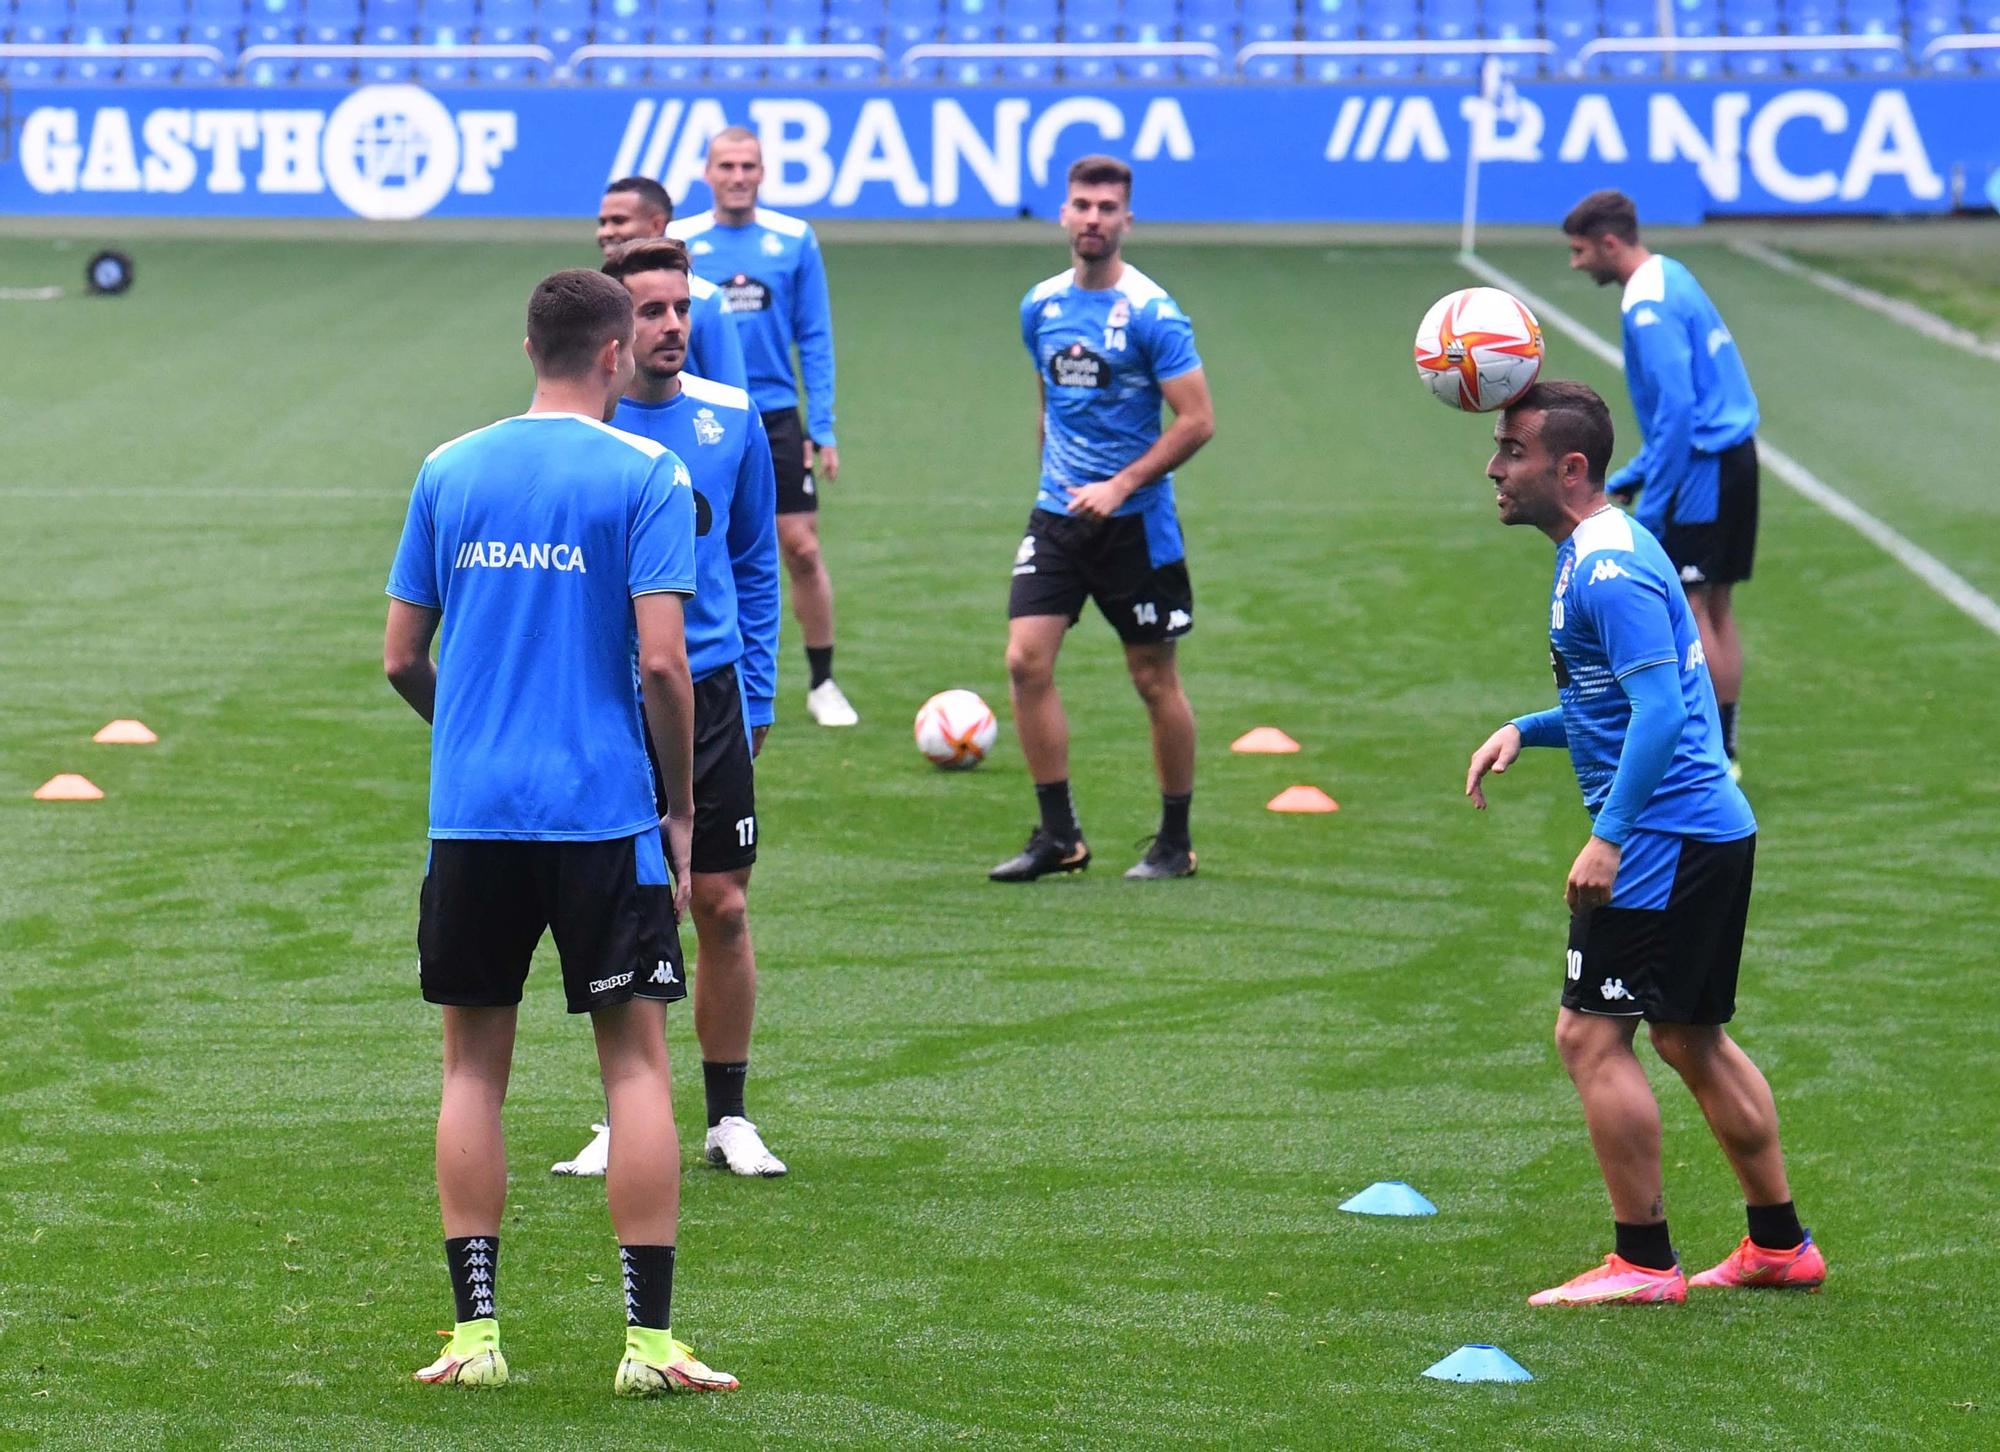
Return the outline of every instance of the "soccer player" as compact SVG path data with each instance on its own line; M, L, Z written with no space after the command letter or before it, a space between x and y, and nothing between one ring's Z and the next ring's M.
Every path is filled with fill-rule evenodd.
M421 993L443 1009L444 1079L436 1139L437 1180L457 1322L446 1352L415 1376L428 1384L503 1385L509 1373L499 1345L495 1284L507 1177L501 1117L523 984L541 933L554 930L570 1012L590 1014L607 1099L620 1129L610 1149L608 1199L622 1264L628 1335L613 1387L622 1396L735 1389L736 1379L707 1367L670 1333L678 1207L678 1154L664 1036L666 1004L686 995L675 921L688 893L693 709L681 601L696 588L695 509L686 468L670 449L605 424L633 371L631 305L623 289L595 272L569 269L541 281L529 300L526 346L537 380L529 411L439 446L420 468L390 579L383 665L394 687L433 728L428 862L418 929ZM664 772L667 819L658 818L642 736L650 729Z
M690 306L688 257L682 243L669 239L631 241L613 248L603 270L629 291L635 316L635 374L612 420L616 426L670 448L691 470L696 508L697 589L685 612L694 706L692 911L699 943L693 993L708 1115L706 1158L743 1176L785 1175L787 1166L767 1149L744 1104L756 991L755 961L747 919L747 888L758 850L753 761L773 721L779 596L773 468L761 422L746 393L685 372ZM602 1173L608 1130L599 1135L562 1173Z
M721 289L699 277L690 275L690 323L687 344L689 370L708 380L738 388L749 387L742 345L733 323L724 314ZM595 239L605 259L623 242L663 237L673 216L673 202L662 185L648 177L630 176L612 182L601 199Z
M817 525L818 491L815 468L829 484L838 478L840 461L834 430L835 367L830 307L823 261L815 234L806 221L756 205L764 173L759 140L753 132L733 126L711 140L704 173L714 197L713 210L672 222L667 234L687 244L695 273L722 288L724 310L739 329L749 371L749 392L762 417L776 469L779 545L791 588L792 609L801 627L809 670L808 713L822 727L857 725L859 716L832 676L835 638L832 582L822 557ZM807 400L807 420L802 433L792 355L795 345Z
M1642 434L1642 449L1607 482L1607 492L1624 504L1638 492L1637 516L1663 545L1687 593L1714 679L1726 754L1738 776L1736 722L1744 662L1733 609L1733 588L1751 577L1757 532L1759 468L1755 439L1760 411L1739 351L1714 305L1685 265L1650 251L1640 242L1635 204L1621 192L1606 190L1585 197L1564 220L1572 269L1586 272L1598 285L1621 285L1623 345L1628 388Z
M1552 380L1535 386L1500 415L1488 468L1502 524L1537 527L1557 544L1550 614L1551 659L1561 705L1503 724L1471 756L1464 791L1484 810L1483 777L1507 769L1525 746L1567 746L1593 826L1568 875L1569 939L1555 1044L1579 1094L1614 1214L1614 1249L1603 1264L1530 1298L1530 1305L1680 1302L1691 1285L1816 1289L1828 1273L1822 1254L1799 1223L1788 1186L1773 1095L1762 1073L1722 1027L1731 1019L1751 889L1757 824L1721 750L1719 718L1700 640L1676 570L1648 528L1605 500L1605 475L1614 445L1609 410L1585 384ZM1690 1088L1747 1197L1748 1235L1723 1262L1687 1281L1670 1242L1664 1206L1660 1112L1632 1044L1642 1019L1657 1052Z
M1128 879L1189 877L1197 869L1189 828L1196 739L1193 715L1178 674L1175 642L1193 626L1193 600L1171 475L1214 435L1214 411L1189 320L1163 288L1121 258L1131 221L1131 168L1115 158L1091 155L1071 166L1062 217L1073 265L1029 290L1020 309L1021 334L1037 372L1041 395L1039 493L1013 562L1007 659L1015 724L1039 800L1040 820L1020 854L990 870L993 880L1022 882L1085 868L1091 860L1069 794L1068 725L1053 676L1064 635L1092 599L1122 639L1128 671L1148 714L1163 807L1159 829ZM1174 420L1161 428L1163 400Z

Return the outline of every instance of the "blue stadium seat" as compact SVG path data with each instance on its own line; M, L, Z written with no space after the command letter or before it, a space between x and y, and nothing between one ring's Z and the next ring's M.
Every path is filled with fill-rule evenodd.
M1675 35L1687 39L1717 35L1722 33L1722 18L1719 0L1674 0Z
M712 43L732 45L755 45L769 43L770 36L762 4L755 0L743 0L743 3L725 4L710 22L709 38ZM763 78L766 72L766 62L747 59L730 59L709 62L706 73L710 79L735 84L746 84Z
M1485 31L1488 36L1511 39L1539 39L1539 7L1534 0L1487 0L1482 8ZM1594 6L1583 6L1587 10L1594 10Z
M536 27L534 0L482 0L478 23L478 34L480 42L491 44L518 44L531 43Z
M1121 0L1065 0L1063 15L1064 39L1074 42L1114 43L1125 38L1121 27Z
M366 41L379 44L409 44L414 36L418 15L416 0L368 0L365 13Z
M1478 0L1425 0L1422 13L1423 32L1428 39L1461 41L1480 38L1483 25L1491 22L1486 13L1491 7L1482 7Z
M67 0L20 0L6 24L9 37L13 43L42 45L68 43L71 17ZM16 71L17 78L25 73Z
M1240 41L1245 44L1289 42L1299 39L1298 9L1292 0L1242 0ZM1292 80L1298 75L1298 62L1295 57L1267 56L1251 60L1244 68L1244 75L1255 80Z
M775 44L797 47L821 44L825 37L826 17L820 0L771 0L768 15L770 40ZM769 75L778 81L795 84L816 82L824 76L824 64L820 60L799 56L782 58L769 64Z
M131 37L134 42L148 44L169 44L181 42L185 36L188 22L188 0L137 0L133 8Z
M606 45L644 45L654 43L656 35L656 10L663 8L637 0L600 0L592 39L594 43Z
M1000 12L1006 40L1021 43L1048 43L1060 39L1061 7L1057 0L1000 0Z
M1722 10L1725 34L1747 37L1763 37L1779 34L1782 30L1779 0L1723 0Z
M361 32L362 10L360 0L307 0L303 7L303 37L308 43L326 45L355 44Z
M1557 45L1559 56L1568 57L1589 41L1598 38L1602 33L1600 12L1594 0L1545 0L1543 12L1546 37Z
M571 50L589 42L592 19L591 0L539 0L537 15L540 43L557 53L559 57Z
M884 43L886 13L883 0L829 0L826 35L828 42L855 45L880 45ZM875 63L869 60L854 59L831 62L827 73L831 79L858 82L876 79L878 72Z
M1356 39L1389 42L1417 41L1422 38L1417 0L1364 0ZM1424 59L1412 53L1364 56L1360 64L1361 74L1382 79L1407 79L1423 74Z
M1603 0L1603 27L1606 36L1621 38L1640 38L1658 35L1658 8L1654 0Z
M477 0L421 0L418 27L419 35L431 43L465 44L472 40L480 23L480 6Z
M893 54L912 45L934 43L939 39L942 20L940 0L888 0L885 27L887 38L884 45Z
M1783 25L1786 32L1795 35L1814 36L1840 33L1840 0L1782 0Z
M296 44L301 38L299 8L288 0L252 0L247 17L245 32L247 44L262 45Z
M342 60L322 58L302 61L296 70L300 81L309 84L327 86L347 86L353 83L356 73L356 63L352 60Z
M944 0L941 39L952 44L981 44L994 43L1009 37L1005 36L998 0ZM985 73L981 72L977 79L985 79Z

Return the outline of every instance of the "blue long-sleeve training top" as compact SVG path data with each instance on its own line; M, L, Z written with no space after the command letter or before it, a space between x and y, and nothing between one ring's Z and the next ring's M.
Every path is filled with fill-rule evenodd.
M742 347L733 322L724 310L722 289L695 274L690 276L690 304L687 372L716 383L747 390L748 378Z
M736 325L745 356L751 397L760 414L797 407L798 387L791 359L795 345L806 397L807 434L817 444L835 446L835 367L831 315L824 266L817 238L807 221L759 207L750 223L739 226L723 224L712 210L674 220L667 234L687 243L695 272L721 289L723 309Z
M1625 369L1632 404L1644 440L1640 453L1607 481L1612 492L1644 488L1635 514L1657 536L1673 524L1712 522L1716 517L1719 468L1716 456L1754 436L1759 422L1758 403L1736 344L1711 300L1684 264L1654 254L1628 279L1621 302Z

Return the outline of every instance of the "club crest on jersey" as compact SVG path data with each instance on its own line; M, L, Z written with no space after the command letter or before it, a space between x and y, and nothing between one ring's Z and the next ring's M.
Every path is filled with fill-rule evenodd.
M1049 361L1049 379L1055 386L1104 390L1111 385L1112 371L1108 361L1078 341L1066 348L1052 352Z
M1555 599L1562 600L1571 579L1574 560L1564 560L1554 588Z
M1120 328L1128 325L1130 318L1129 300L1121 296L1114 304L1106 319L1105 328Z
M722 285L723 311L730 314L763 312L770 308L770 288L764 283L740 271Z
M692 243L689 249L691 255L698 256L711 254L714 250L713 244L705 239L698 239Z
M1060 318L1064 313L1058 300L1051 299L1044 307L1041 315L1044 320L1052 320Z
M699 444L705 446L720 443L724 437L724 428L716 418L712 409L704 407L697 412L692 423L693 430Z
M766 233L761 242L761 249L766 256L776 257L782 255L783 249L783 243L776 234Z

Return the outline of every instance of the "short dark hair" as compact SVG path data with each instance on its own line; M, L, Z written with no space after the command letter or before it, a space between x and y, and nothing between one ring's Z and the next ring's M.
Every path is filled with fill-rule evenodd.
M1603 485L1614 449L1614 430L1610 412L1603 399L1587 384L1566 380L1542 380L1508 406L1508 414L1535 412L1544 415L1539 439L1553 462L1573 452L1585 456L1590 483Z
M633 326L631 298L622 286L597 271L572 267L543 278L530 296L527 320L527 341L538 374L554 377L573 377L586 371L606 341L631 338Z
M602 271L608 277L621 281L641 273L672 270L690 275L691 265L685 244L677 239L664 238L632 239L615 245L603 264Z
M1610 235L1630 245L1638 242L1639 228L1636 206L1630 197L1614 188L1594 192L1582 199L1565 217L1562 227L1565 234L1574 237L1595 238Z
M605 195L616 193L628 193L635 196L650 209L660 212L670 222L674 216L674 205L669 194L661 183L651 178L640 176L628 176L611 182L605 189Z
M1073 163L1067 172L1067 184L1071 187L1081 184L1090 185L1122 185L1129 202L1133 186L1133 174L1129 165L1120 159L1106 155L1097 154L1085 156Z

